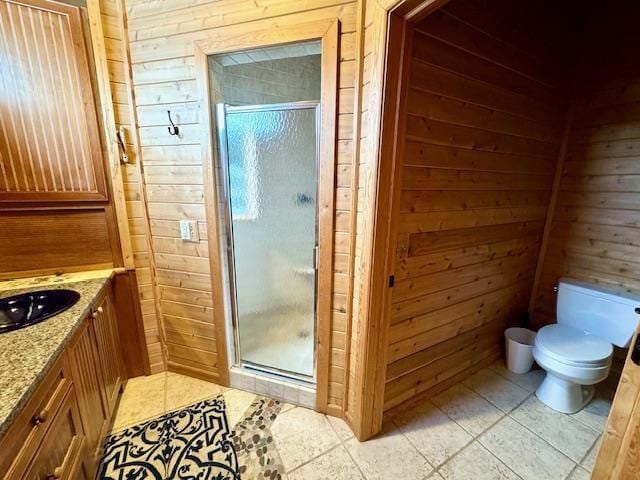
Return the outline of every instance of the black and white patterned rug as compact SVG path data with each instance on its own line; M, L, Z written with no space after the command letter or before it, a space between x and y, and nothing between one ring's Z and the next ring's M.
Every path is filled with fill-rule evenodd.
M283 406L278 401L264 397L257 397L247 411L243 419L231 430L227 418L224 399L221 395L213 399L202 401L111 435L105 442L97 478L103 480L216 480L265 479L277 480L282 478L283 467L269 428Z

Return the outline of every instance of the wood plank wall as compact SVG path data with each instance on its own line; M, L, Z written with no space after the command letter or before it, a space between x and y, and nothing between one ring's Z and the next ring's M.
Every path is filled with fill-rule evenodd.
M143 165L151 227L153 252L157 270L156 280L161 292L160 306L167 335L166 340L169 368L216 378L216 355L214 337L214 321L223 321L212 308L211 282L207 252L198 116L198 99L194 72L193 41L215 37L217 27L245 24L247 28L267 28L275 23L288 24L338 18L341 23L338 142L334 258L333 313L329 394L329 411L340 415L342 411L348 278L347 274L352 221L351 163L353 156L353 98L355 78L356 2L352 0L313 0L305 2L284 2L277 0L198 0L187 3L177 0L127 0L128 29ZM179 241L179 219L197 220L202 237L200 244ZM166 130L168 108L181 128L181 137L170 136Z
M117 128L124 127L126 147L130 163L122 166L126 204L140 301L151 373L155 373L166 370L161 338L162 332L156 305L156 298L153 280L153 259L151 255L149 230L144 199L144 184L138 154L137 136L134 127L135 121L135 111L131 107L129 68L127 61L125 19L123 19L124 9L120 7L122 0L100 0L107 58L116 124Z
M435 389L467 374L477 365L499 357L504 327L522 321L526 312L558 154L566 106L561 89L564 80L553 52L554 25L544 20L542 13L507 1L454 0L415 26L407 106L406 132L402 163L400 213L388 351L385 409L389 409L422 392Z
M638 5L625 1L623 9L618 1L608 8L599 10L585 28L584 39L588 42L582 68L575 74L576 109L549 238L548 249L544 260L539 288L535 298L534 319L538 326L555 322L556 294L551 290L562 276L628 290L636 293L640 292L640 64L636 55L630 55L630 46L639 44L640 35L634 23L640 13Z

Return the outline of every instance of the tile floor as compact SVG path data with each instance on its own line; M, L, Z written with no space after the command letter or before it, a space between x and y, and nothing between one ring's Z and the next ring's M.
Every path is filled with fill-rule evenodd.
M271 428L275 443L289 480L333 479L337 480L366 479L446 480L469 479L581 480L589 478L611 403L611 399L600 394L581 412L570 416L555 412L538 401L533 392L545 374L538 369L524 375L516 375L506 370L502 362L497 362L435 397L401 413L385 417L383 433L368 442L358 442L344 422L301 407L285 404ZM255 398L254 394L227 388L173 373L131 379L124 392L114 425L115 431L203 399L222 393L227 404L230 425L234 425Z

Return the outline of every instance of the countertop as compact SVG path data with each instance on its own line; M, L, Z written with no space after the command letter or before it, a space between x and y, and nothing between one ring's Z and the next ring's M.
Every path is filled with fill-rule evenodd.
M69 309L40 323L16 331L0 334L0 437L2 436L60 355L81 323L88 315L93 302L113 275L114 270L102 270L51 277L40 277L0 282L0 298L15 295L20 293L45 289L71 289L80 293L80 300Z

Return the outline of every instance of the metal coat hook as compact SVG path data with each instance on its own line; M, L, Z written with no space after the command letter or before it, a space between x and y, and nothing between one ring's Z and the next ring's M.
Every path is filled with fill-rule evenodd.
M171 114L170 110L167 110L169 120L171 124L172 125L168 127L168 131L170 135L174 135L174 136L179 134L179 127L175 125L172 119L171 118Z
M124 127L120 126L118 131L116 133L116 138L118 145L120 156L120 161L124 164L129 163L129 159L126 151L125 142L125 131Z

